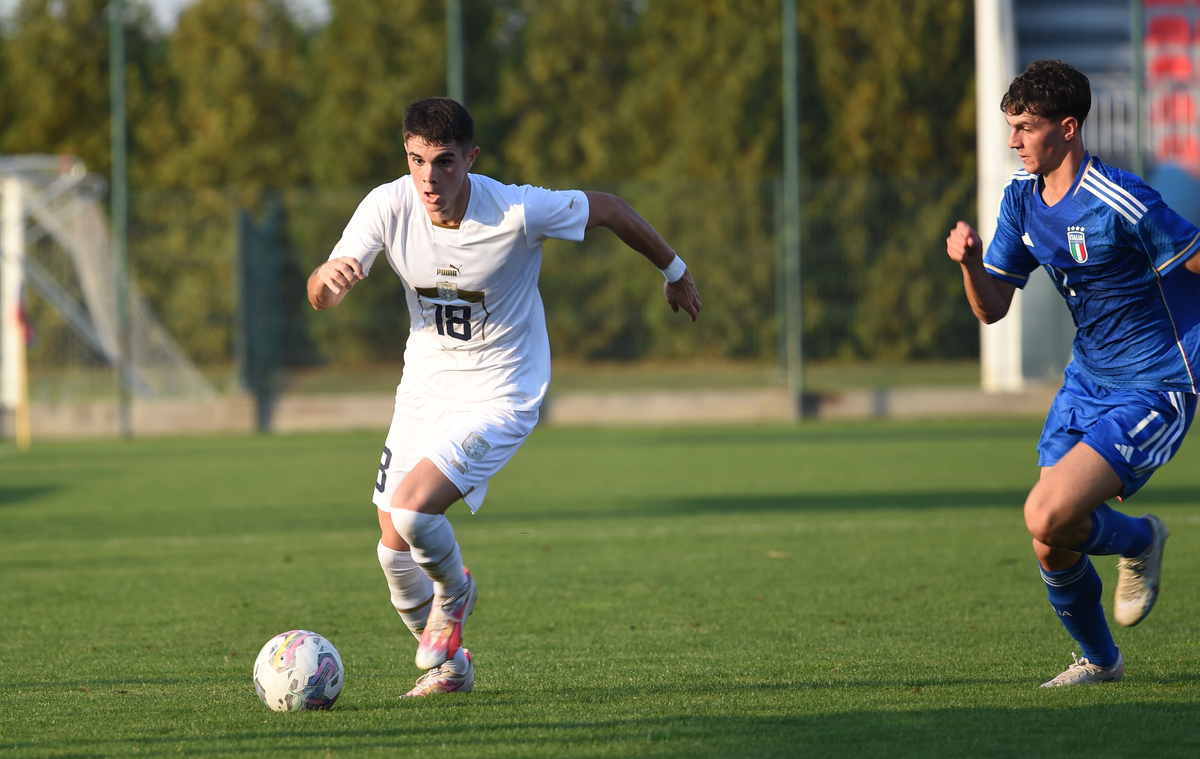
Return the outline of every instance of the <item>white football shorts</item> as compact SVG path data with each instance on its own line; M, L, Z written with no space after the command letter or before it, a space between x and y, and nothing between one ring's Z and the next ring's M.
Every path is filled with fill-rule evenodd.
M474 514L482 506L490 478L508 463L536 425L539 415L538 410L524 411L492 406L481 406L467 410L450 409L428 401L402 388L397 391L394 415L381 457L372 501L377 507L388 512L392 511L391 500L397 486L422 458L429 458L463 495L463 499Z

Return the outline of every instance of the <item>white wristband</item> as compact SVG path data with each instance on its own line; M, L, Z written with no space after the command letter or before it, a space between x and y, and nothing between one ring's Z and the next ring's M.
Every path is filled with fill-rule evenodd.
M680 280L688 268L680 257L676 255L669 265L665 268L659 270L670 284Z

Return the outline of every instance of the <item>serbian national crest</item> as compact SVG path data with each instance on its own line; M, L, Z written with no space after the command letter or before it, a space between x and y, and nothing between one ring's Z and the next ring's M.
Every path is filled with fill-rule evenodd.
M452 282L437 282L438 297L443 300L450 301L458 300L458 288L456 283Z
M1071 255L1077 262L1082 263L1086 262L1088 258L1085 237L1085 229L1081 226L1068 226L1067 232L1068 243Z

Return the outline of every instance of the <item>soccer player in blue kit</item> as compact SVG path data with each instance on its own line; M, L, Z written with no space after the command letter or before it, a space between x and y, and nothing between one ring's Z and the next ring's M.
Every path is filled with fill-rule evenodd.
M1112 509L1105 501L1130 498L1176 453L1196 411L1200 362L1200 230L1166 207L1159 194L1134 175L1105 165L1085 151L1081 127L1092 105L1088 77L1060 60L1036 60L1012 82L1000 105L1011 128L1008 143L1025 166L1006 184L994 239L985 253L979 235L961 220L947 238L947 255L961 266L970 307L982 322L993 323L1007 315L1015 287L1023 287L1036 267L1044 268L1067 303L1077 327L1072 361L1050 410L1038 445L1040 478L1025 501L1024 514L1053 609L1082 650L1082 656L1042 688L1121 680L1125 660L1112 639L1101 603L1101 582L1089 556L1119 554L1113 616L1121 625L1134 626L1144 619L1157 600L1167 526L1155 516L1132 517Z

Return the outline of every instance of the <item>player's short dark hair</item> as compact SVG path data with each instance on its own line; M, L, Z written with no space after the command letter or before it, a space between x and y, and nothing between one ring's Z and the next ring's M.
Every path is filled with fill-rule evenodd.
M1091 103L1090 82L1086 75L1061 60L1034 60L1020 75L1014 79L1001 102L1001 108L1007 115L1014 116L1026 113L1051 119L1074 117L1081 126L1090 111Z
M431 145L455 145L467 150L473 146L474 134L474 120L465 107L452 99L445 97L433 97L410 103L406 108L403 121L403 138L406 143L411 137L416 137Z

